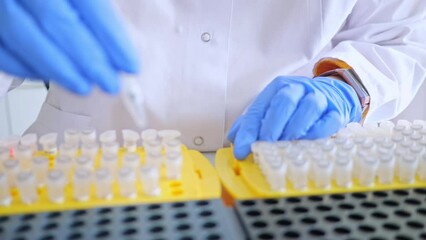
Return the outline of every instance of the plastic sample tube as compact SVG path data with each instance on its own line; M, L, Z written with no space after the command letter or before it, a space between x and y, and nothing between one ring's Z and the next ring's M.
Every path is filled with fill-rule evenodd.
M8 181L8 177L6 173L2 172L0 172L0 205L6 206L10 205L12 198L11 198L9 182Z
M55 160L55 164L54 168L63 172L66 177L67 183L70 181L70 174L72 169L74 168L73 164L73 160L71 157L64 155L66 156L59 155Z
M159 182L160 175L159 170L158 168L151 166L143 166L140 171L140 178L143 185L143 190L146 195L153 196L158 196L161 194L161 190Z
M75 200L80 201L85 201L89 200L90 196L90 191L91 187L92 179L91 171L88 170L83 168L77 168L74 173L73 184L73 195Z
M326 189L330 188L333 165L332 162L325 159L320 159L317 161L313 162L314 176L314 183L316 188L325 189Z
M374 184L377 171L379 162L378 161L374 156L368 155L363 159L361 159L359 167L359 174L358 172L359 177L358 180L360 185L365 186L373 186Z
M153 141L158 140L158 131L155 129L147 129L143 131L142 130L141 135L142 141L145 142Z
M47 158L43 157L37 157L32 159L32 168L39 187L45 186L47 177L49 165L49 161Z
M18 145L16 152L16 156L20 163L21 170L22 169L29 169L31 166L31 161L33 153L33 149L28 145Z
M402 126L406 128L408 128L413 124L409 121L404 119L399 119L401 120L398 120L396 125L398 126Z
M112 187L112 181L113 177L111 172L109 169L105 168L99 168L95 173L95 181L96 197L102 199L112 199L113 194Z
M180 179L181 177L182 167L183 161L182 156L180 152L170 152L168 153L167 153L165 161L166 175L167 179Z
M88 156L81 156L77 158L75 162L75 167L78 168L82 169L86 169L90 171L93 171L94 167L94 161Z
M399 174L399 167L401 160L402 162L402 157L407 154L408 154L408 149L406 148L400 147L402 146L397 146L394 152L395 160L395 174L398 178Z
M75 145L71 143L64 143L60 145L59 151L60 155L64 156L68 156L72 158L73 158L77 155L78 147Z
M137 148L137 142L140 138L139 133L135 131L127 129L123 129L125 130L122 130L123 142L123 147L129 152L135 152Z
M379 128L383 130L383 134L387 136L391 136L393 131L393 129L395 126L393 122L389 121L384 121L379 124Z
M116 154L104 153L101 160L101 167L104 168L108 169L111 173L113 176L118 166L118 158Z
M106 142L102 143L102 153L105 154L112 154L117 155L119 151L119 147L120 147L118 142L116 141L109 141L111 142Z
M350 155L343 151L342 152L338 152L336 159L334 162L333 171L333 177L335 182L337 186L342 187L348 188L348 187L352 186L352 179L353 163L352 159Z
M291 171L291 181L292 183L294 188L298 190L303 190L307 188L308 182L308 177L309 161L308 163L305 159L299 158L298 159L294 159L290 161Z
M423 136L419 133L416 132L414 133L410 136L410 140L414 142L415 143L416 143L422 140L423 138Z
M377 173L378 182L381 184L392 184L394 179L395 161L395 157L391 154L383 154L379 155L379 164L378 168Z
M398 178L399 176L399 181L403 183L413 183L415 180L415 176L417 168L418 162L416 156L412 154L405 154L407 155L403 155L399 163L399 171Z
M161 153L159 152L148 152L145 159L145 164L149 166L160 167L162 165L163 161L163 157Z
M182 145L180 140L178 139L171 139L164 143L164 146L166 154L170 152L181 152L181 145Z
M46 184L47 186L47 194L50 201L56 203L60 203L64 201L65 193L65 186L67 182L67 178L65 174L61 170L55 169L50 171L49 171Z
M39 140L40 145L42 146L42 150L50 154L55 154L57 151L57 133L47 133L49 134L42 135Z
M114 130L109 130L107 131L106 131L100 134L99 139L100 143L101 141L102 147L104 143L108 142L112 142L117 140L116 133L116 131Z
M33 153L37 152L38 151L37 140L37 134L33 133L28 133L21 137L20 142L21 145L28 146L31 148Z
M21 199L25 204L30 204L36 202L38 198L36 182L36 180L35 176L33 172L28 170L27 170L20 172L17 174L16 181Z
M98 154L99 148L97 143L93 142L85 142L81 147L81 155L90 158L94 162Z
M406 129L406 127L402 125L396 125L393 129L393 136L403 136L402 132Z
M129 167L123 167L119 170L118 175L118 180L120 192L120 196L127 198L134 198L137 196L136 185L136 179L137 181L136 175L134 169L133 169Z
M80 135L80 139L82 144L83 144L91 142L96 143L96 136L97 138L96 130L93 128L88 128L81 130Z
M358 150L356 154L354 155L353 160L353 173L352 171L353 178L359 179L360 178L359 174L361 170L361 163L366 157L367 159L368 154L367 152Z
M401 135L393 135L391 139L393 143L397 145L401 144L404 140L404 137Z
M268 180L270 186L272 190L281 192L285 190L286 188L286 173L287 167L285 162L281 160L282 161L269 162L270 174L269 172Z
M20 169L19 164L20 166L19 161L18 161L14 159L8 159L3 162L3 168L8 177L8 181L11 187L15 187L16 185L16 177Z
M137 170L138 168L139 170L140 162L141 158L139 154L135 153L128 153L124 155L122 165L124 167L128 167L132 169L136 174Z
M144 147L146 153L161 153L162 147L161 141L157 139L157 140L148 141L144 141L143 143L143 147Z
M80 132L78 130L72 129L66 129L64 132L64 142L78 147L80 143Z
M158 130L158 135L161 139L163 143L166 143L171 140L178 139L181 137L181 132L180 132L176 130L160 130L159 132Z
M419 162L417 172L418 178L419 176L420 181L426 181L426 154L422 154L419 158Z

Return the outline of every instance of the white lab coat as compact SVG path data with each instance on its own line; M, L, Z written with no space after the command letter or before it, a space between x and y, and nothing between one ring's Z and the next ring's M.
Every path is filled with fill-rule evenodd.
M186 0L176 1L172 0L164 1L118 0L114 2L142 61L141 72L138 77L146 102L149 127L161 129L179 129L183 134L183 141L191 148L202 150L214 150L226 144L226 134L234 121L265 86L278 75L297 75L312 76L312 66L322 57L334 57L343 60L353 67L360 76L371 95L371 105L367 120L371 122L393 118L407 107L425 79L426 67L426 1L371 0L275 1L220 0L212 1ZM53 85L37 119L27 132L43 133L71 128L95 127L99 132L110 129L136 128L119 97L108 96L97 90L87 97L79 97ZM426 114L410 116L426 119ZM420 113L426 113L422 103Z

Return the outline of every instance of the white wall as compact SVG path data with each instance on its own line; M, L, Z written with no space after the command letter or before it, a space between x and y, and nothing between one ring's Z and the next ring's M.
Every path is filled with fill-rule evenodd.
M45 99L47 92L42 82L25 81L21 86L11 91L4 97L0 99L0 140L12 135L21 135L35 120Z

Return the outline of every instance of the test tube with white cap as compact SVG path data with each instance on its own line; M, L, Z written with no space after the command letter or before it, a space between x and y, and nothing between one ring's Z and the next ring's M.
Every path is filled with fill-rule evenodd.
M410 139L410 138L414 133L412 129L411 128L407 128L405 129L401 132L404 137L405 140Z
M120 193L121 196L127 198L135 198L137 195L136 182L137 180L136 175L134 169L133 169L129 167L123 167L119 170L118 175L118 181L119 185Z
M137 149L137 142L140 138L139 133L135 131L128 129L124 129L123 131L122 129L123 143L123 147L129 152L135 152Z
M33 133L28 133L21 137L20 142L21 145L28 146L31 148L33 153L37 152L38 151L37 140L37 134Z
M286 188L286 173L287 167L285 162L282 159L278 161L274 161L267 163L269 164L268 168L270 169L269 174L267 177L268 181L269 179L269 184L272 190L277 191L284 191Z
M161 141L157 139L156 140L146 141L143 142L144 149L146 153L161 153L162 147Z
M418 176L420 181L426 181L426 153L424 153L420 156L419 157L419 162L418 166L417 173Z
M334 162L333 171L333 178L337 186L342 187L348 188L348 187L352 186L352 179L353 163L351 155L344 151L340 151L342 152L338 152L336 158Z
M132 169L136 174L137 170L138 169L139 169L141 157L140 156L138 153L133 153L133 152L131 153L126 153L123 158L122 165L124 167L128 167Z
M34 157L32 161L32 168L34 172L39 188L40 187L44 186L46 182L48 171L49 165L49 161L47 158L43 157Z
M161 190L160 186L159 181L160 176L159 169L153 166L143 166L140 171L140 178L143 186L143 190L146 195L153 196L157 196L161 194Z
M10 188L7 174L1 171L0 172L0 205L1 205L5 206L10 205L12 198L11 199Z
M158 140L158 131L155 129L147 129L143 131L142 130L141 135L142 141L144 142L148 141L147 142L151 141Z
M109 130L100 134L99 139L100 143L101 141L102 149L104 144L104 143L108 142L112 142L117 140L116 131L114 130Z
M80 139L82 144L90 142L96 142L96 136L97 138L96 130L93 128L86 128L80 131Z
M416 132L414 133L410 136L410 140L415 143L417 143L423 139L423 136L419 133Z
M391 141L396 145L400 145L404 140L404 136L402 136L402 134L400 135L394 135L391 137Z
M33 149L28 145L18 145L16 152L16 156L20 163L21 169L27 169L31 167L31 161L33 154Z
M66 129L64 132L64 142L78 147L80 143L80 132L78 130L74 129Z
M170 139L172 140L168 140L164 145L165 150L166 154L170 152L181 152L181 141L178 139Z
M166 154L165 165L166 173L166 177L169 179L180 179L182 170L182 166L183 162L182 155L180 152L170 152Z
M399 121L398 119L396 126L402 126L406 128L408 128L413 124L409 121L404 119L400 119Z
M113 177L111 172L109 169L105 168L100 168L96 170L95 175L95 181L96 197L102 199L111 199L113 195L112 188L112 181Z
M412 154L405 154L407 155L403 155L399 162L399 171L398 178L399 176L399 181L403 183L412 183L415 181L415 177L418 164L418 162L416 156Z
M322 189L326 189L330 188L333 165L333 163L332 162L324 158L320 159L316 159L318 160L311 163L313 165L314 181L315 187L318 188Z
M70 156L62 155L58 155L55 160L55 164L54 168L63 172L66 178L66 182L68 183L70 181L71 177L71 171L74 167L73 160Z
M106 142L102 143L102 153L105 154L110 154L117 155L119 151L119 147L120 147L118 142L116 141L109 141L111 142Z
M290 161L291 181L293 185L294 189L301 190L303 190L307 188L308 184L308 176L309 162L302 158L297 158L295 159L291 159Z
M409 150L406 148L400 147L402 146L397 146L394 152L395 160L395 174L398 178L399 174L399 166L403 156L409 153Z
M384 121L379 123L379 127L382 131L383 135L387 136L391 136L392 135L393 129L395 126L395 124L391 121Z
M75 200L80 201L85 201L89 200L92 180L92 176L91 171L88 170L84 168L78 168L74 171L73 186L73 195Z
M3 168L8 177L8 181L11 187L15 187L16 185L16 177L20 169L19 163L20 162L15 159L8 159L4 161L3 162Z
M118 158L116 154L106 153L104 154L103 155L101 161L101 167L109 170L114 177L115 174L115 170L117 169L118 165Z
M361 165L360 167L362 161L367 157L369 153L368 153L364 151L358 150L356 154L353 157L353 166L352 177L357 179L360 177L359 174L361 170Z
M162 152L153 151L155 152L148 152L146 153L145 164L151 166L160 167L162 165L163 161L163 157L161 153Z
M65 195L65 186L67 182L67 178L65 174L61 170L55 169L50 171L49 171L46 184L47 186L47 194L50 201L56 203L60 203L64 201Z
M89 158L94 162L98 154L99 148L98 144L95 142L85 142L81 147L81 156L85 156Z
M78 149L77 145L75 145L71 143L64 143L60 145L59 151L60 155L64 156L68 156L72 158L73 158L77 155Z
M50 154L56 154L57 150L57 138L58 134L53 132L54 133L49 133L41 136L39 140L39 142L42 147L43 151L44 151Z
M380 154L379 157L379 164L378 168L377 173L378 182L381 184L392 184L394 179L395 165L395 158L392 154L388 153L389 154Z
M379 163L377 159L373 156L369 155L367 155L362 159L360 159L359 167L358 180L359 184L362 186L373 186L374 184L377 171Z
M18 173L16 178L16 182L18 187L20 197L22 201L26 204L30 204L35 202L38 200L38 196L36 182L35 176L33 172L29 170L25 170L23 171Z
M179 140L181 133L179 131L175 130L160 130L159 132L158 130L158 135L160 138L162 142L163 146L165 146L169 141L174 140Z
M93 171L94 167L94 161L88 156L79 156L75 161L75 168L86 169L90 171Z

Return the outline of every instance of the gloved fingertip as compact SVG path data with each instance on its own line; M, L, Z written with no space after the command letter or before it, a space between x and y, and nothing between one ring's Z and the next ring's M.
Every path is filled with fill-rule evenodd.
M237 160L244 160L250 153L250 149L245 147L246 146L242 146L240 147L234 146L234 155Z
M82 82L82 83L76 85L68 89L75 93L82 96L86 96L90 94L92 90L92 86L86 82Z

